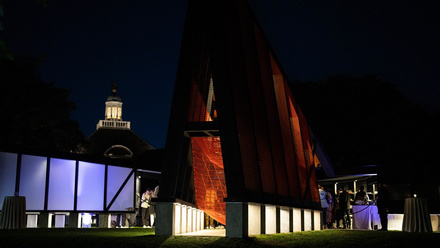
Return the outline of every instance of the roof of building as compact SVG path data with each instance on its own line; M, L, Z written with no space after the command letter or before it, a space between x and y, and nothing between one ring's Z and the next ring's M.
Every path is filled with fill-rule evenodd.
M87 153L100 156L104 156L104 154L112 148L119 152L123 152L124 147L129 149L132 153L133 157L139 155L146 151L156 149L149 144L132 131L128 129L101 128L91 134L86 140L86 147Z

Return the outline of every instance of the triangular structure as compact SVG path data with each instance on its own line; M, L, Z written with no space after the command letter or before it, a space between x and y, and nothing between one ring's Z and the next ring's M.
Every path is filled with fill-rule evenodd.
M317 163L307 122L295 99L283 72L247 3L243 0L189 0L180 57L175 86L166 145L166 155L162 173L160 201L176 201L176 199L192 203L229 228L226 207L226 203L255 203L315 209L320 209L318 190L314 167Z

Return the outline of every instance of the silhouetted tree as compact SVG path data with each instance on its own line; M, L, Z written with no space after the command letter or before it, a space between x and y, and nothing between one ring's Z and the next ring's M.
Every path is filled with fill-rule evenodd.
M68 91L44 82L35 74L36 62L28 59L2 59L0 62L0 80L1 84L0 113L2 117L0 123L0 149L7 150L65 152L73 151L78 143L82 142L84 136L79 129L77 122L70 119L70 113L75 107L74 103L67 100Z
M352 166L374 164L379 165L386 175L392 175L404 180L408 180L416 175L426 175L427 171L434 169L434 156L439 147L437 143L440 136L438 131L439 115L429 111L420 105L410 101L390 83L371 75L360 77L353 77L342 75L329 76L325 82L294 82L293 86L298 100L307 117L310 124L317 132L337 170Z

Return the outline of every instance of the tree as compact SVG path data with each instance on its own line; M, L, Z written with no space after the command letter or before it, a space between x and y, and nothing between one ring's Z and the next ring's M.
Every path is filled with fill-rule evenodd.
M23 59L0 59L0 80L2 88L2 96L0 99L0 112L2 116L2 120L0 123L0 148L3 150L12 150L17 151L72 152L76 147L76 145L83 141L84 137L79 128L77 122L70 119L70 111L74 110L75 106L73 102L67 100L68 92L67 90L55 87L51 84L43 82L35 73L36 65L35 60Z
M410 101L390 83L371 75L360 77L353 77L342 75L329 76L326 82L302 82L296 81L293 85L296 96L311 125L317 132L337 170L343 170L347 167L372 164L379 165L386 175L394 175L403 180L408 180L420 171L434 168L436 150L439 146L433 146L439 138L438 123L439 115L429 111L420 105ZM427 173L424 171L420 176Z

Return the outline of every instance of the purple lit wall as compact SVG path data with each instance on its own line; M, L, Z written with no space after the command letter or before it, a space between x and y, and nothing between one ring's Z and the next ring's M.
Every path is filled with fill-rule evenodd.
M79 163L78 178L77 210L83 210L87 211L94 210L101 211L103 210L104 194L105 165L80 161Z
M108 166L108 170L107 193L107 200L106 205L108 206L121 186L129 175L132 169L128 168L112 166ZM133 206L134 186L133 188L134 182L134 175L132 175L127 182L125 186L111 206L109 210L114 211L126 210L127 206Z
M3 201L5 196L13 196L15 191L16 174L17 160L17 154L12 153L0 152L0 205L1 207L3 205Z
M20 176L20 183L19 194L26 197L26 210L44 210L45 191L46 181L47 158L45 157L26 155L22 155L21 171Z
M20 196L26 196L26 211L79 211L83 212L96 211L126 211L130 208L134 207L135 197L135 170L131 168L67 159L46 157L12 153L0 152L0 207L2 206L5 196L13 196L16 189ZM18 179L18 190L16 185Z
M75 175L76 161L70 160L51 158L50 161L49 187L48 196L48 210L74 210L74 204L75 182Z

